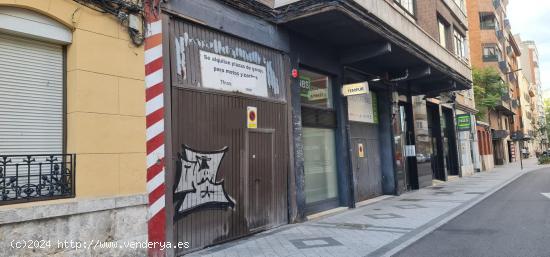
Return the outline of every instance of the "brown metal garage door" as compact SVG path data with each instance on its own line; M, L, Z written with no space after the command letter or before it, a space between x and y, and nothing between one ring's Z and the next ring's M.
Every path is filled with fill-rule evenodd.
M173 215L173 239L177 242L189 242L191 249L178 249L178 254L240 237L260 230L287 223L287 176L289 164L288 149L288 114L286 78L286 57L281 53L178 18L170 18L169 35L171 90L171 113L169 145L174 162L172 169L168 164L168 177L174 193L172 202L167 205L168 213ZM248 107L256 108L257 128L249 128L247 112ZM243 85L252 80L241 80L242 75L247 79L254 78L258 80L253 86ZM210 75L221 81L219 85L215 79L203 77ZM228 76L220 75L224 68ZM252 71L245 75L247 69Z

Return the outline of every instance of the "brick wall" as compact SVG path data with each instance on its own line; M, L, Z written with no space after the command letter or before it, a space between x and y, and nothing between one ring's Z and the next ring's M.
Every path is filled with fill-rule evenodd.
M420 1L416 1L416 8L417 12L416 16L417 24L438 42L439 40L439 31L438 20L441 19L448 25L449 31L446 38L447 44L447 49L452 52L454 52L454 48L453 35L455 30L459 32L461 35L466 36L467 27L464 26L452 13L447 5L441 0L422 0Z

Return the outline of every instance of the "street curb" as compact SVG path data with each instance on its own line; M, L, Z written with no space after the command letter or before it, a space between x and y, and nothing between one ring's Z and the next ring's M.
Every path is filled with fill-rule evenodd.
M492 189L480 197L464 205L455 207L455 208L439 216L444 218L439 219L437 218L418 228L410 232L414 234L412 237L402 242L396 241L397 245L394 247L392 243L389 244L367 255L368 257L373 256L377 256L390 257L416 242L422 238L453 219L462 214L479 203L516 180L520 177L528 173L550 167L543 165L546 167L538 167L528 170L522 171L502 184ZM384 248L391 248L382 253L378 252Z

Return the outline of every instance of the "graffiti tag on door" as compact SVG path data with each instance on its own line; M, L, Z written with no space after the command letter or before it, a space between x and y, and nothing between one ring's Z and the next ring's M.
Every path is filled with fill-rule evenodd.
M224 209L235 207L235 202L227 193L224 188L224 179L217 180L218 169L228 148L227 146L219 150L206 152L195 150L186 145L182 145L182 152L178 154L178 159L176 165L176 179L174 187L175 220L182 218L195 211L209 209Z

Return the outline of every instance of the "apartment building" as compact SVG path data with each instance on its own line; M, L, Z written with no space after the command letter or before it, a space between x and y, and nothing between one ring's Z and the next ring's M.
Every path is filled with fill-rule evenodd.
M537 136L535 137L532 142L534 149L532 150L540 152L547 148L548 145L546 133L538 129L545 127L546 122L543 98L544 93L542 90L542 84L540 80L539 56L535 41L529 40L522 40L520 35L516 35L516 40L520 45L522 53L523 53L520 60L523 74L526 79L529 86L533 102L530 109L533 117L534 126L532 134Z
M529 156L535 156L536 152L540 150L540 143L536 138L536 128L538 121L536 111L534 116L533 114L536 109L536 100L534 87L531 86L526 77L523 70L518 73L520 102L521 116L520 122L522 127L519 135L517 135L521 137L520 149L525 149L529 154Z
M444 98L447 103L440 104L444 111L452 109L456 118L456 122L462 122L461 126L456 125L456 133L452 144L456 145L443 146L443 149L437 147L437 143L432 146L433 152L442 151L447 148L450 149L450 153L443 158L447 161L445 166L447 175L468 175L479 169L480 163L477 141L477 134L473 133L475 129L475 125L467 127L467 123L472 124L476 124L475 117L476 112L473 89L468 90L455 91L450 94L444 94L438 98ZM470 62L468 32L468 22L466 6L464 0L442 1L418 1L415 3L418 12L417 21L420 26L424 30L443 47L453 54L460 60L466 63ZM453 151L457 147L458 167L452 167L454 155ZM428 99L428 108L432 104L436 103L438 99ZM444 132L448 136L455 132ZM442 172L434 171L434 175Z
M495 165L500 165L518 160L518 139L515 132L520 130L519 94L518 71L518 58L521 54L519 47L511 32L511 26L506 14L507 0L474 0L466 2L469 16L469 29L471 61L473 68L485 68L490 67L498 71L507 90L498 105L487 112L487 117L483 120L478 122L477 131L479 142L479 149L482 159L482 166L483 170L490 169Z

